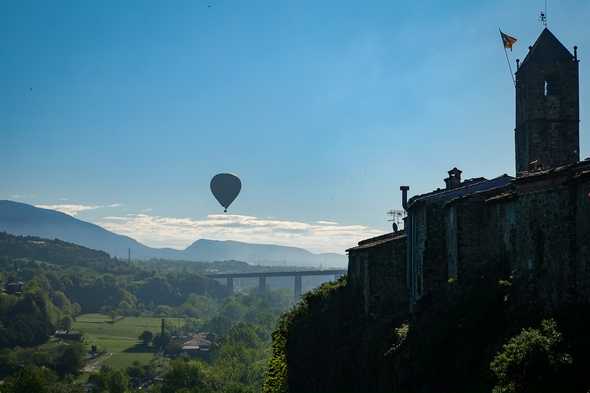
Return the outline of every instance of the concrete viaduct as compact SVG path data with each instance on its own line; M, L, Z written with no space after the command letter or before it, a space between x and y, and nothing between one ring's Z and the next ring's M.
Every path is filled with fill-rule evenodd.
M336 279L347 273L347 270L339 269L331 269L329 270L314 270L292 271L264 272L227 273L222 273L206 274L207 277L215 279L226 279L227 286L233 293L234 287L234 278L258 278L259 282L258 287L260 292L266 290L266 278L275 277L294 277L294 295L296 299L300 297L302 293L302 276L332 276Z

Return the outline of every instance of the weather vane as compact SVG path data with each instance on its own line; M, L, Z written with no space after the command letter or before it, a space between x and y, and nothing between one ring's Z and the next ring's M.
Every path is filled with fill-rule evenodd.
M545 5L544 9L540 12L540 15L539 19L542 24L546 29L547 25L547 0L545 0Z

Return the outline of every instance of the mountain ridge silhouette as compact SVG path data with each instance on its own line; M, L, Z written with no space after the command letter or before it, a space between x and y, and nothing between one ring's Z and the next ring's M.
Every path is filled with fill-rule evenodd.
M334 253L326 253L316 254L302 248L270 244L251 243L229 240L198 239L183 250L149 247L128 236L117 234L95 224L84 221L59 211L37 207L24 203L0 199L0 230L15 235L26 235L52 239L58 239L94 249L104 251L115 257L127 258L129 249L134 259L149 259L154 258L208 262L227 260L240 260L253 264L290 266L346 266L346 256Z

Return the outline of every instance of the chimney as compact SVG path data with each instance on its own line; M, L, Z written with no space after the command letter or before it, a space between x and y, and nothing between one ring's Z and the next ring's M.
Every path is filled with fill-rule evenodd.
M449 177L444 179L446 187L447 190L456 188L460 186L461 184L461 175L462 171L455 167L449 171L448 172Z
M402 207L405 209L403 210L407 210L407 194L410 187L408 186L400 186L400 190L402 191Z

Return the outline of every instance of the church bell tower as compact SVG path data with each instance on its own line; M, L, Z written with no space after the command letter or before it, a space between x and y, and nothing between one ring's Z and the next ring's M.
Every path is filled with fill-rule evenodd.
M574 54L570 53L546 27L533 46L529 48L529 52L516 72L516 124L515 135L516 157L516 175L521 176L523 172L542 168L547 169L562 165L579 162L579 87L577 47L574 48Z

